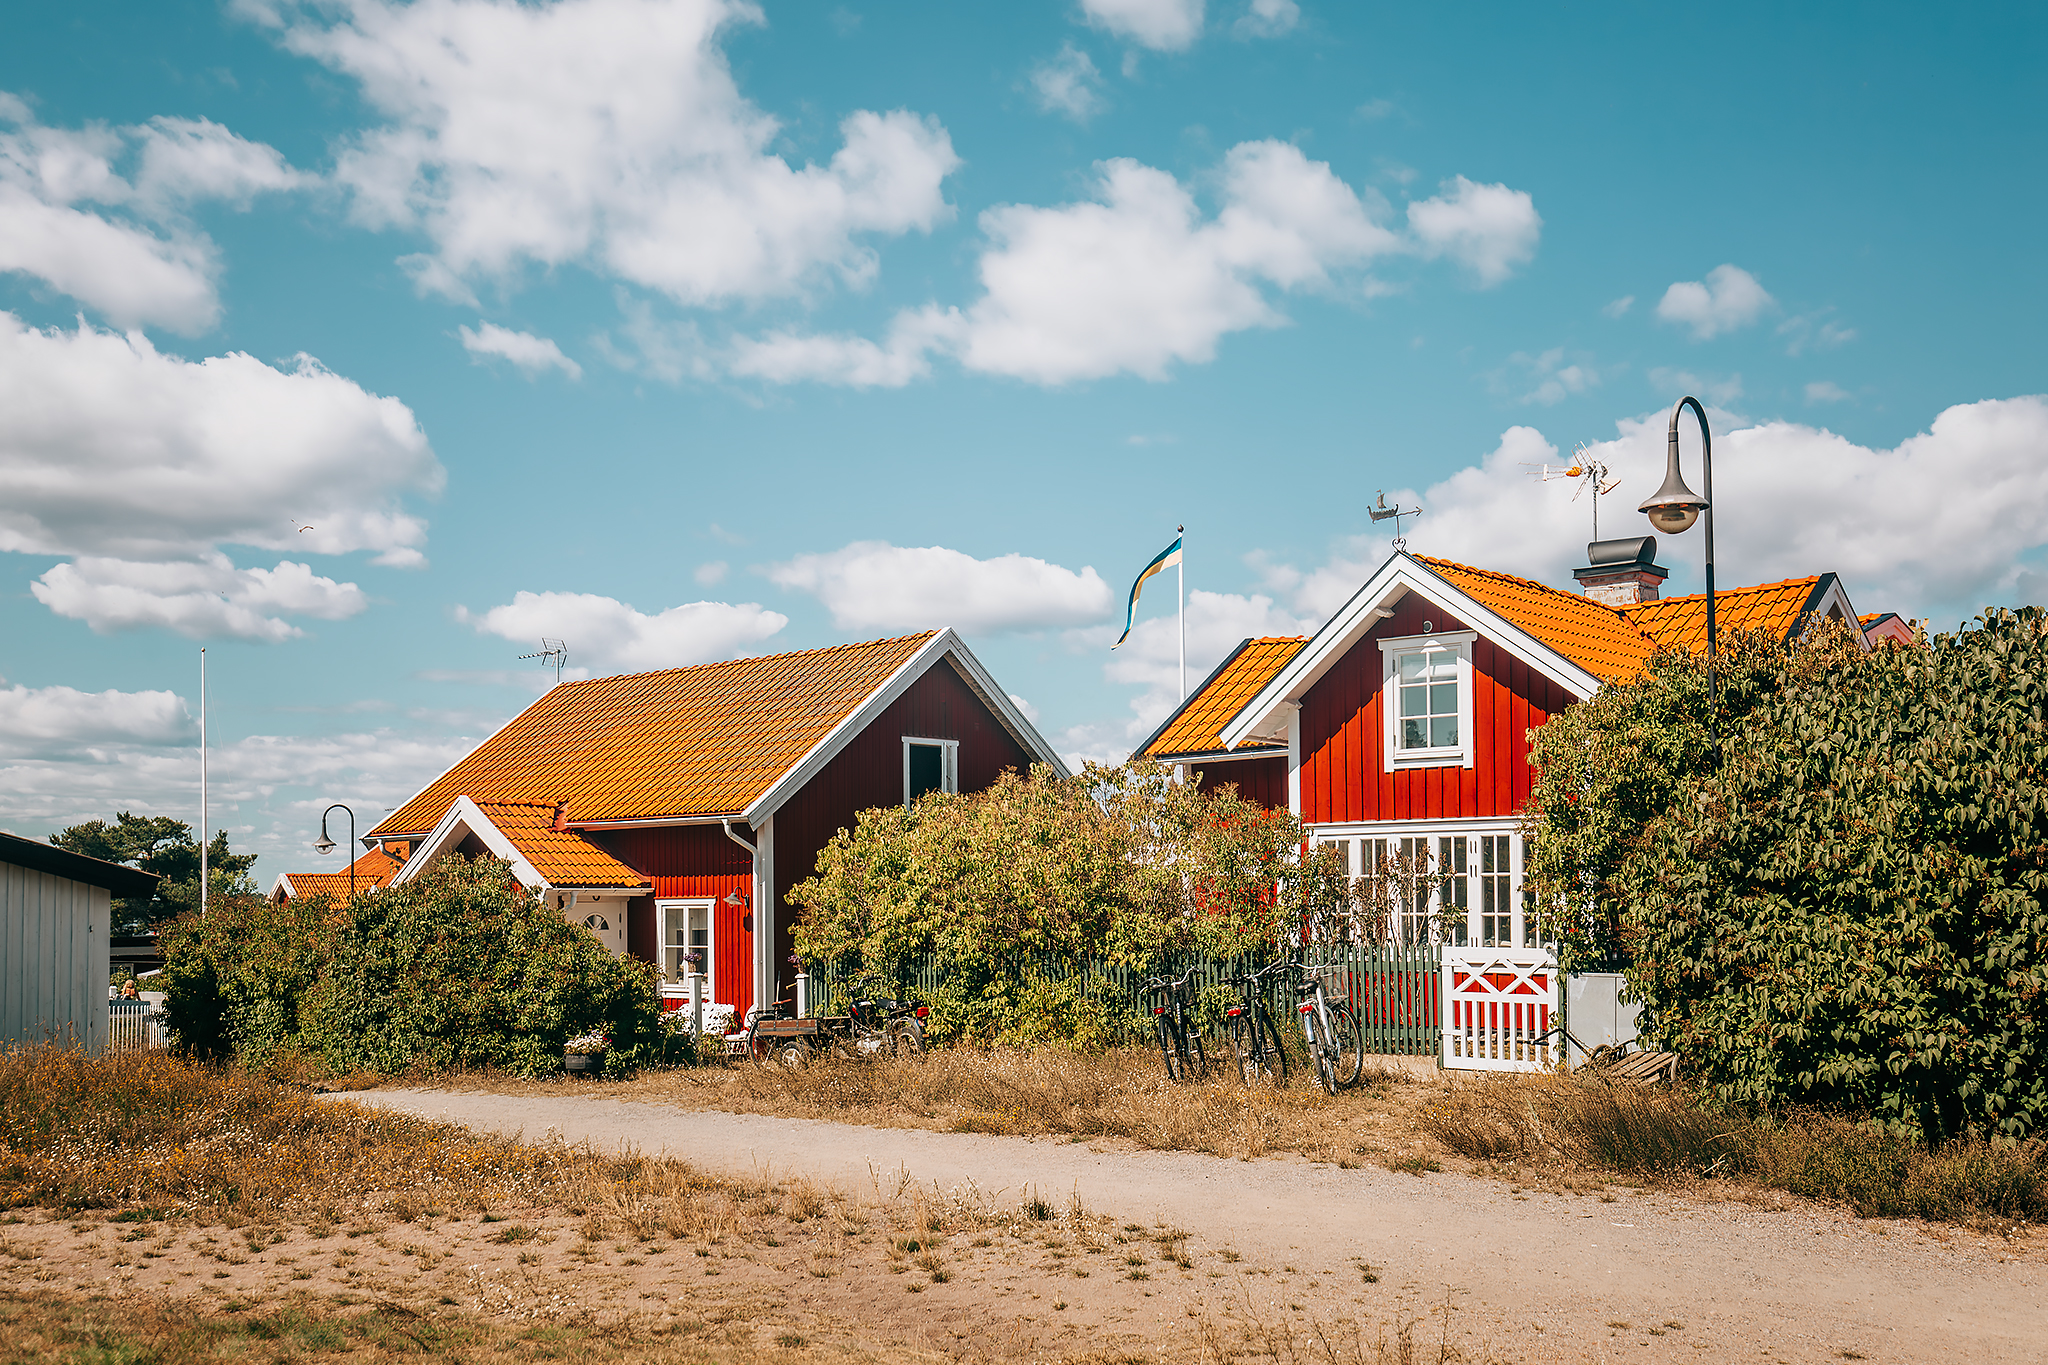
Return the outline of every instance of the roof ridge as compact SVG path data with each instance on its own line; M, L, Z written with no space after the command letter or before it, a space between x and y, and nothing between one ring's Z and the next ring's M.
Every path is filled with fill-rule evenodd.
M786 651L778 654L748 655L696 664L607 675L564 682L550 691L666 674L681 674L705 671L745 664L764 664L805 656L825 655L840 651L873 648L916 640L926 642L938 636L944 627L904 635Z
M1814 574L1733 588L1715 588L1714 596L1717 601L1735 595L1781 589L1791 586L1818 583L1826 574ZM1707 593L1700 592L1670 597L1662 597L1636 604L1640 608L1652 608L1664 605L1688 602L1704 602Z

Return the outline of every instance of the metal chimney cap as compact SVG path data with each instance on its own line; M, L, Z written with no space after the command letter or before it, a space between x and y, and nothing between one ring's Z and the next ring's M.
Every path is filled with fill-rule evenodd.
M1589 564L1596 566L1619 566L1631 564L1651 565L1655 559L1657 544L1655 536L1639 536L1590 542L1587 547Z

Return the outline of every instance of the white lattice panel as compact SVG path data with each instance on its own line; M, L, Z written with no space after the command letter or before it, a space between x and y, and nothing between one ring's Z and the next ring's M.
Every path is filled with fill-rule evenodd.
M1542 950L1480 949L1447 946L1443 949L1441 998L1443 1003L1442 1064L1447 1069L1538 1071L1554 1066L1560 1055L1558 1040L1547 1036L1559 1021L1559 974L1555 960Z

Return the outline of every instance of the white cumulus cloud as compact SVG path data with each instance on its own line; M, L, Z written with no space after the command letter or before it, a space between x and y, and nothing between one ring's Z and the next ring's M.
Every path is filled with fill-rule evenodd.
M1482 288L1498 284L1534 257L1542 222L1529 194L1501 184L1478 184L1461 175L1444 183L1438 196L1409 205L1409 224L1422 251L1429 256L1445 256L1465 266Z
M1492 376L1495 390L1515 394L1521 403L1553 406L1572 395L1584 392L1602 382L1600 373L1589 364L1568 360L1563 348L1559 347L1534 355L1518 351L1509 357L1508 367Z
M1123 39L1160 51L1181 51L1191 47L1203 29L1205 0L1082 0L1082 12L1090 24Z
M184 213L197 201L216 200L243 206L257 193L294 188L302 179L275 149L243 139L212 121L160 117L140 126L70 130L41 125L21 99L0 91L0 270L30 275L121 325L156 325L187 333L204 331L218 319L218 252L209 238L191 226Z
M480 631L523 643L534 643L546 636L566 641L572 661L602 670L635 671L683 666L745 654L786 626L788 617L754 603L694 602L648 614L616 599L595 594L518 591L511 602L474 614L461 609L457 616Z
M856 542L834 552L802 555L770 567L768 577L779 585L814 595L831 611L835 624L843 629L917 630L947 626L977 634L1065 627L1103 619L1111 609L1111 590L1091 566L1076 572L1043 560L1014 553L983 560L946 547L899 547L881 542Z
M465 299L473 282L514 283L522 268L576 264L695 306L792 294L821 274L864 281L877 264L865 237L929 229L951 214L940 186L959 162L943 126L908 111L855 111L840 123L840 146L827 163L794 165L772 152L780 125L741 96L719 43L729 28L764 22L760 9L741 0L571 0L531 5L479 0L355 0L343 7L278 0L253 7L285 45L353 79L382 122L340 148L335 175L365 225L422 232L433 249L410 263L420 286Z
M558 369L573 379L581 379L581 366L563 353L553 340L482 321L474 332L465 325L458 328L464 349L479 357L495 356L508 360L530 377L548 369Z
M1041 108L1048 112L1058 113L1083 123L1106 108L1101 73L1088 55L1070 42L1063 45L1059 53L1034 68L1030 75L1030 83Z
M1689 327L1696 340L1705 340L1752 324L1776 302L1754 276L1733 264L1723 264L1710 271L1704 280L1671 283L1655 310L1660 319Z
M1234 24L1232 33L1241 38L1278 37L1292 31L1300 21L1300 9L1296 0L1251 0L1247 10Z
M0 758L42 757L64 752L115 745L167 745L191 742L197 730L183 701L174 692L157 690L133 692L110 690L92 693L61 685L34 688L16 685L0 687Z
M152 627L169 629L194 639L235 638L272 643L298 637L304 632L285 618L293 615L337 620L360 613L369 603L359 587L315 574L307 564L284 560L273 568L236 569L224 555L215 554L200 563L145 563L89 556L54 566L31 585L31 593L56 614L85 622L97 633Z
M757 338L736 338L727 367L732 374L779 383L806 381L856 387L900 387L930 374L930 353L952 347L965 328L957 312L929 308L903 311L893 321L887 339L880 344L859 336L804 333L776 330Z

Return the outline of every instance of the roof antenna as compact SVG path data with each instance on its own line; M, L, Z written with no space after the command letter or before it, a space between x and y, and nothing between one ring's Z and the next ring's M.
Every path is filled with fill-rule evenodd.
M1573 464L1566 467L1524 464L1534 471L1533 477L1545 482L1568 478L1579 481L1572 498L1573 502L1590 487L1593 491L1592 506L1592 540L1598 542L1598 503L1600 497L1614 491L1622 480L1612 476L1612 470L1603 463L1589 458L1583 441L1575 447Z
M1423 510L1419 505L1412 509L1402 509L1397 504L1390 507L1386 501L1383 490L1379 490L1377 505L1368 508L1369 517L1375 522L1393 518L1396 523L1396 533L1391 543L1396 551L1406 552L1407 543L1402 531L1401 518L1408 517L1419 518Z
M567 650L565 641L543 637L542 642L543 648L541 652L518 657L523 661L532 660L541 660L544 667L552 666L555 671L555 684L559 685L563 668L566 662Z

